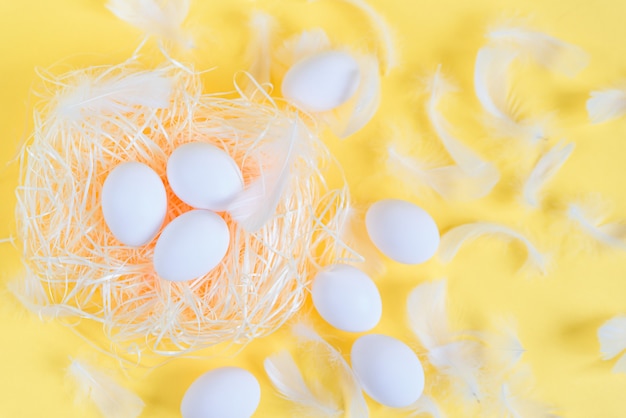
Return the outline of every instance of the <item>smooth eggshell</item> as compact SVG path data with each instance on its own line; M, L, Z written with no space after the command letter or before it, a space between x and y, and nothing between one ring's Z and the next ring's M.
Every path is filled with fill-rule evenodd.
M194 381L187 390L181 403L181 413L183 418L248 418L253 415L259 404L261 395L260 386L256 378L249 371L236 367L222 367L207 372Z
M361 337L354 342L351 351L351 363L354 371L362 385L365 392L372 398L383 405L400 408L409 406L419 399L424 389L424 373L423 368L416 354L404 343L394 338L379 334L369 334Z
M228 205L243 188L243 181L241 172L235 161L226 152L211 144L202 142L192 142L180 146L173 151L167 163L167 177L170 185L175 194L184 202L197 209L207 209L215 211L225 211Z
M399 262L407 264L418 264L429 260L436 252L439 246L440 236L436 223L428 213L419 207L408 201L392 199L378 201L370 206L366 214L366 227L369 237L378 249L387 256Z
M298 62L291 67L284 76L281 89L284 97L292 101L305 110L316 112L328 111L337 107L344 103L352 97L359 85L360 79L360 68L353 56L346 52L340 51L325 51L308 57Z
M101 206L105 222L112 233L121 243L130 246L140 246L148 243L156 236L162 224L167 212L167 197L164 185L158 174L147 165L137 162L127 162L116 166L108 175L104 182L101 194Z
M173 220L164 228L155 245L153 260L155 271L161 278L171 281L177 282L189 280L202 276L210 271L220 263L227 251L230 241L230 234L226 222L218 215L210 211L202 210L192 210L181 215Z
M370 330L378 324L382 314L382 304L380 294L375 284L368 275L356 268L349 265L338 264L325 269L317 274L312 284L312 300L317 311L323 319L333 326L341 330L351 332L364 332Z

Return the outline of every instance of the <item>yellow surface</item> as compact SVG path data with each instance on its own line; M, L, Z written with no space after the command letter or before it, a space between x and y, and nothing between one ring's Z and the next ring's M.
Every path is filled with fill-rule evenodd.
M543 246L556 252L552 272L545 278L526 279L515 272L523 261L524 253L517 245L485 239L464 247L452 264L444 266L435 260L410 268L387 260L385 274L375 278L383 294L384 317L374 331L413 341L404 319L406 294L418 283L444 276L449 278L450 315L456 328L486 329L494 318L514 316L527 351L522 360L532 367L536 380L533 396L554 406L561 417L626 417L626 375L611 374L612 362L600 361L596 330L607 319L626 310L626 255L616 252L566 254L572 245L560 234L558 204L596 191L612 202L615 218L626 218L626 190L623 186L626 127L626 118L594 127L588 124L583 106L590 90L608 86L624 77L626 62L622 41L626 38L626 3L614 0L581 1L509 0L444 0L436 2L370 0L394 29L402 65L383 80L383 106L368 128L342 143L328 136L328 144L344 166L356 205L361 208L382 197L406 198L421 205L433 215L442 231L462 223L478 220L498 221L531 232ZM545 191L557 209L532 213L521 208L517 200L518 172L505 162L507 176L489 198L466 204L450 204L433 195L414 196L385 173L379 154L394 125L405 127L406 143L411 135L424 141L437 141L425 118L421 80L441 63L444 72L458 83L459 93L450 99L445 111L462 139L488 157L505 161L513 153L489 137L480 123L481 109L472 91L473 62L488 24L504 16L531 16L537 27L586 49L591 55L591 65L576 79L567 79L530 68L524 77L517 77L520 98L540 111L556 111L559 136L577 143L574 155ZM128 57L140 40L140 32L110 15L101 0L0 0L0 161L9 162L32 127L32 104L39 99L28 92L36 80L35 67L52 68L54 72L95 64L115 64ZM54 322L42 322L24 310L3 287L0 296L0 417L97 417L95 410L75 405L63 374L71 356L86 358L114 371L116 363L92 347L69 329ZM202 42L191 58L199 68L218 67L204 77L207 91L230 90L233 71L246 68L245 53L248 13L256 7L275 15L280 25L279 37L321 25L336 42L350 44L361 50L374 50L378 44L367 20L353 8L337 0L319 0L312 5L303 0L278 1L196 1L190 22ZM256 417L293 416L289 404L276 396L262 370L262 359L281 348L295 348L286 330L252 343L236 356L200 360L178 359L149 373L133 373L133 379L120 380L146 400L145 417L165 418L178 416L179 403L187 386L202 372L221 365L239 365L252 371L262 383L262 400ZM0 239L13 234L14 189L18 181L15 163L2 169L0 179ZM0 244L1 284L13 279L19 268L18 252L9 245ZM356 336L332 331L309 307L310 315L320 332L346 354ZM372 417L399 417L407 414L382 407L369 400ZM464 416L452 405L444 406L451 416Z

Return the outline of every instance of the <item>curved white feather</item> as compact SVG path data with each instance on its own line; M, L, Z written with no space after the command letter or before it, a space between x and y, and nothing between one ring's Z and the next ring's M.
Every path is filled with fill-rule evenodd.
M276 60L288 69L301 60L319 52L325 51L331 47L330 41L325 31L320 28L316 28L298 34L291 37L284 41L281 47L277 48L275 55Z
M306 383L299 369L292 356L286 351L282 351L265 359L264 366L266 373L274 386L282 396L304 408L306 413L313 415L331 417L340 415L343 411L329 399L325 401L313 393Z
M568 208L568 217L578 224L581 229L588 235L600 243L618 249L626 249L626 225L618 222L610 223L603 223L605 216L604 214L592 214L590 209L578 204L570 204Z
M423 414L428 414L434 418L445 418L445 415L442 410L432 397L426 395L422 395L415 403L408 408L411 413L410 417Z
M589 98L586 103L586 107L590 121L595 124L605 122L624 116L626 113L626 91L622 89L608 89L610 90L592 91Z
M359 381L350 366L339 352L310 327L301 323L299 323L293 326L292 330L295 335L303 341L321 345L327 352L332 363L339 368L340 373L344 387L344 393L348 394L349 398L345 403L348 416L358 418L369 418L369 410L361 389Z
M77 399L89 399L94 403L105 418L134 418L140 416L145 406L144 402L136 395L127 389L122 387L110 377L84 362L73 359L68 369L68 378L74 381L77 387Z
M360 84L353 98L345 105L332 112L328 122L331 129L338 137L345 138L355 133L367 124L373 117L378 109L380 103L381 89L378 60L372 55L355 57L359 63L360 77Z
M508 76L509 66L517 56L517 52L512 50L487 46L480 49L477 54L474 72L474 86L476 95L483 107L488 113L497 118L513 119L514 107L509 105L512 101L509 96L509 87Z
M228 207L228 211L236 222L237 222L249 233L257 231L274 215L279 201L290 178L289 174L297 154L298 142L303 134L302 130L307 128L301 126L301 122L297 114L290 127L273 143L269 145L267 149L263 149L260 156L261 172L258 178L244 188Z
M445 278L431 282L425 283L419 285L410 292L407 301L407 311L410 328L425 349L430 350L435 348L435 347L449 343L451 339L451 333L449 327L446 306L446 291L447 283Z
M392 29L378 12L364 0L340 0L362 11L372 23L381 42L384 55L384 75L388 74L390 70L398 66L398 54L395 47L394 37ZM317 0L308 0L312 2Z
M432 348L428 353L429 362L440 372L450 377L457 388L465 397L480 402L484 395L480 382L483 366L480 342L469 340L461 340Z
M603 360L608 360L614 358L625 350L626 350L626 316L617 316L607 321L599 328L597 332L601 352Z
M565 142L561 141L553 147L539 159L525 183L523 189L523 193L524 201L530 206L535 208L539 206L539 191L558 171L565 163L572 153L575 147L574 143L565 144Z
M464 243L468 242L485 235L501 235L519 240L527 248L528 256L526 266L538 269L541 273L546 274L548 259L546 255L539 252L533 244L523 235L507 227L497 224L485 222L478 222L461 225L450 230L443 235L440 242L439 251L439 257L443 262L447 263L451 261Z
M442 98L454 89L443 78L439 67L430 84L431 93L427 105L427 111L428 117L434 129L441 140L444 147L460 169L446 168L431 172L431 181L440 184L440 190L448 189L445 185L467 178L472 187L473 193L464 192L468 197L479 198L489 193L500 179L500 173L494 165L484 160L473 151L464 145L450 133L449 123L437 109ZM441 180L433 179L432 176L439 176Z
M529 56L537 63L553 71L561 73L571 77L577 74L589 64L589 56L585 51L578 47L542 32L514 25L509 26L502 26L492 29L487 35L488 39L495 45L507 48L511 48L518 52L521 56Z
M190 0L108 0L106 7L120 19L142 30L148 35L155 36L164 40L174 41L182 46L188 47L192 46L192 41L182 30L181 25L187 17L190 7Z

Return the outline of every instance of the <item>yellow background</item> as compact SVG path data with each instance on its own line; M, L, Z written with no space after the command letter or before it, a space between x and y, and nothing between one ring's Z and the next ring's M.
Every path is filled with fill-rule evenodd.
M476 220L497 221L530 232L546 248L559 252L548 277L528 279L515 273L525 257L521 247L487 239L465 246L451 265L443 266L435 260L413 268L386 261L386 273L375 278L383 294L384 317L374 331L413 341L404 319L406 294L419 283L445 276L449 279L450 314L455 328L487 328L493 318L514 316L527 351L522 359L532 367L536 380L534 396L554 406L560 416L571 418L626 417L626 375L611 374L612 361L600 361L596 330L607 319L626 310L626 256L617 252L566 253L573 248L560 226L559 209L564 202L596 191L612 202L615 219L626 218L626 164L626 118L597 126L588 125L584 106L589 90L605 87L626 77L626 55L622 44L626 38L626 3L614 0L476 0L468 1L370 0L394 29L402 66L384 79L382 108L367 128L342 143L329 135L327 142L344 166L356 205L363 208L377 199L389 197L405 198L421 205L433 215L441 230ZM555 111L558 137L550 138L551 143L562 137L577 143L573 156L546 190L551 210L535 213L524 210L517 201L519 175L528 168L504 164L506 177L489 198L466 204L450 204L431 194L416 196L385 174L380 154L395 125L404 128L406 144L413 135L418 140L437 142L424 114L423 78L441 63L444 72L456 81L460 92L451 99L446 114L458 129L459 137L488 157L505 161L513 151L489 138L480 123L481 109L472 91L473 63L488 24L510 16L530 16L536 27L588 50L592 62L576 79L567 79L532 68L516 79L521 99L535 111ZM35 67L53 68L54 73L88 65L118 63L129 56L140 41L141 33L108 13L102 0L0 0L0 163L9 162L32 128L32 106L38 99L29 92L36 83ZM75 405L63 375L71 356L86 358L114 371L116 364L70 330L54 322L43 322L24 310L3 287L0 296L0 417L96 417L98 413L88 407ZM280 25L278 37L321 25L338 45L344 43L360 50L376 50L376 38L366 17L341 1L319 0L312 5L303 0L278 1L196 0L188 23L202 42L190 58L200 68L218 67L204 76L206 92L230 90L234 71L246 68L247 19L255 7L275 15ZM263 395L256 417L291 416L289 404L276 396L262 370L263 358L283 347L294 347L287 331L253 342L236 356L202 360L180 359L122 382L136 391L146 402L145 417L165 418L178 416L179 404L186 387L203 372L220 365L239 365L252 371L261 381ZM3 164L0 179L0 239L13 234L14 189L17 183L17 166ZM3 285L19 272L18 252L9 245L0 244L0 268ZM346 354L356 336L335 332L310 311L316 327ZM392 417L405 415L370 402L372 417ZM463 416L460 412L448 409L451 416Z

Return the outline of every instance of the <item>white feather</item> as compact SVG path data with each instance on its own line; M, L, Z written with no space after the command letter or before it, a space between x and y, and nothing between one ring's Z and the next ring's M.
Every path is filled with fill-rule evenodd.
M407 311L409 322L411 329L422 345L428 350L450 342L451 334L449 327L446 306L446 288L447 284L446 279L441 279L435 281L421 284L412 290L407 299Z
M344 403L346 406L346 412L350 417L359 418L365 418L369 417L369 410L361 389L359 381L349 365L340 353L336 349L320 336L311 328L304 324L300 323L293 326L292 331L297 337L306 342L320 345L328 354L331 361L339 370L344 388L343 392L349 397Z
M7 288L24 307L34 314L38 315L40 319L49 318L54 318L70 316L76 316L78 313L63 305L58 305L51 302L49 296L44 288L40 279L31 273L27 273L22 278L12 281L7 284Z
M624 116L626 113L626 90L622 89L608 89L610 90L592 91L589 98L586 103L586 107L589 118L593 124L601 123Z
M439 406L432 397L426 395L422 395L415 403L408 408L411 412L410 416L415 416L425 414L427 414L434 418L445 418L445 415Z
M476 153L464 145L451 134L449 124L437 109L442 98L454 89L444 80L438 68L430 84L431 93L427 105L427 113L430 121L445 148L458 167L443 167L436 170L431 170L429 174L431 184L437 184L438 189L442 191L442 195L460 195L468 199L483 197L489 193L499 180L500 176L499 172L495 166L479 157ZM454 193L448 190L455 187L461 190Z
M512 49L520 54L520 56L528 56L537 63L553 71L561 73L567 76L573 77L588 65L589 61L589 57L587 53L577 46L570 44L542 32L525 28L519 25L511 25L497 27L490 31L487 36L491 43L497 46Z
M282 351L265 359L264 364L265 371L275 388L288 400L297 404L303 408L303 412L309 415L332 417L340 415L343 411L331 400L322 399L317 395L313 393L306 383L299 369L292 356L286 351Z
M381 89L381 85L378 62L372 54L356 57L359 65L360 75L360 83L355 95L351 98L349 102L332 112L327 121L332 131L340 138L345 138L355 133L365 126L373 117L378 109L380 103Z
M599 328L597 333L600 346L600 351L604 360L608 360L617 356L625 350L626 350L626 316L617 316L607 321Z
M534 398L533 393L533 379L529 367L522 367L513 374L508 380L501 383L497 397L498 409L498 416L506 418L554 418L558 417L554 413L554 408Z
M542 274L547 274L547 269L548 257L537 250L535 246L523 235L507 227L497 224L485 222L478 222L461 225L450 230L442 236L439 248L439 257L443 262L447 263L451 261L464 243L486 235L504 236L519 240L526 248L528 254L526 267L535 268L539 270Z
M73 359L71 364L68 369L68 377L74 381L78 389L78 399L90 399L97 407L104 418L134 418L139 416L142 412L145 405L143 401L135 394L119 385L110 377L89 365L83 362Z
M562 140L541 157L533 169L530 175L524 184L523 191L524 201L530 206L535 208L539 206L539 200L538 196L540 190L546 182L552 178L564 164L573 152L574 148L574 143L565 144Z
M472 332L468 334L476 337L490 349L490 362L503 374L515 368L520 362L522 356L526 351L517 333L516 327L512 320L501 321L498 332Z
M284 190L288 183L292 166L297 154L298 142L303 134L300 119L296 115L290 126L276 141L265 146L261 151L260 162L262 169L259 177L248 185L233 201L229 206L228 211L232 216L247 232L252 233L260 229L274 214Z
M589 236L598 242L607 246L618 249L626 250L626 224L620 222L604 223L607 214L598 211L590 206L584 206L580 204L570 204L568 208L568 217L572 220Z
M57 103L55 111L59 117L74 121L79 121L86 117L105 114L120 114L132 111L134 107L141 106L158 109L169 107L173 84L172 80L162 71L156 70L128 74L118 75L108 78L104 75L94 79L86 79L57 97Z
M250 20L251 36L248 48L251 64L249 72L258 83L263 84L270 82L271 59L271 39L274 23L274 18L264 12L254 11Z
M383 18L373 7L363 0L341 0L361 10L368 18L372 23L381 41L384 54L384 70L385 76L388 72L399 65L398 54L395 47L393 32L391 28ZM312 2L317 0L308 0Z
M487 46L480 49L476 58L474 74L474 86L476 95L483 107L491 117L488 122L497 137L516 138L525 140L532 144L545 137L545 127L546 121L542 120L526 119L520 120L520 104L516 97L512 94L508 74L512 62L518 57L518 51L500 47Z
M429 362L440 372L450 377L451 381L456 385L458 390L467 398L480 402L484 395L481 387L480 380L482 372L483 364L481 353L481 345L477 341L467 340L462 340L435 347L429 350L428 355Z
M136 27L151 36L155 36L162 39L173 41L185 47L191 47L193 43L191 39L183 32L181 26L187 17L190 7L190 0L108 0L106 7L120 19Z

